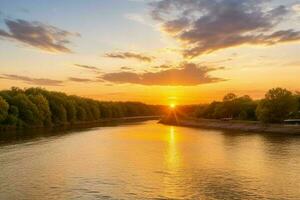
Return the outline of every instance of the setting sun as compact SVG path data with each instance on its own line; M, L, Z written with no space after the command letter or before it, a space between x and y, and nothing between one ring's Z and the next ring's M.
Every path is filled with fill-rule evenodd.
M217 200L246 199L271 199L300 200L300 133L300 0L86 0L0 0L0 199L121 199L125 200L162 199L212 199Z
M174 103L172 103L169 105L171 109L172 109L176 108L176 104Z

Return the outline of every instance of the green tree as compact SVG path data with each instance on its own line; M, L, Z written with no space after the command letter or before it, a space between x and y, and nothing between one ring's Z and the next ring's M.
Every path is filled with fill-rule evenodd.
M25 126L39 126L58 125L70 123L74 123L77 121L94 121L103 118L116 118L125 116L131 116L154 115L161 108L157 106L150 106L145 104L134 102L101 102L86 98L82 98L77 96L71 96L64 94L66 93L48 91L41 88L29 88L24 90L14 87L9 90L4 90L0 91L0 123L6 125Z
M39 111L36 105L23 93L19 93L13 97L11 101L11 105L13 105L17 107L19 111L19 119L27 125L41 125L42 123L41 119L40 118Z
M236 118L242 120L256 120L256 116L255 111L256 111L257 103L251 99L248 95L245 95L236 99L235 100L236 110L235 108L234 118Z
M46 126L50 126L52 122L51 121L51 113L49 105L47 100L42 94L38 94L36 95L30 95L29 97L31 101L35 104L38 109L39 114L39 118L43 123Z
M224 96L223 100L224 102L227 101L232 101L238 97L233 93L228 93L228 94Z
M101 102L99 105L99 108L102 115L102 118L112 118L112 110L110 108L108 103Z
M19 119L18 120L19 115L19 111L18 107L17 107L13 105L12 104L9 108L8 114L9 113L4 123L4 124L9 125L18 125Z
M215 101L213 102L206 107L203 112L203 117L206 118L211 119L219 117L216 115L219 115L220 107L221 102L217 102ZM217 109L217 113L216 111Z
M87 116L86 112L84 108L80 106L77 106L77 110L76 114L77 116L77 120L81 121L85 121L87 117Z
M298 104L297 100L290 91L280 88L275 88L268 91L265 96L265 99L262 99L259 103L256 112L257 117L260 121L268 123L279 123L281 122L288 117L290 113L296 111L298 106Z
M298 107L297 111L300 111L300 92L298 91L296 91L295 98L297 99L298 103Z
M55 113L53 114L52 115L52 122L57 125L64 124L67 122L67 114L66 110L63 105L58 102L54 101L50 101L50 105L51 113Z
M0 123L5 120L8 115L9 104L0 96Z
M211 104L198 106L194 115L198 117L199 118L211 118L216 119L227 118L231 118L245 120L256 120L255 109L256 111L257 103L254 101L248 96L247 95L239 97L232 93L228 93L230 94L225 95L222 102L212 102Z
M50 110L52 114L51 115L52 123L54 123L56 125L66 124L67 122L67 112L65 107L64 106L64 99L62 98L62 94L64 93L54 92L47 92L44 95L46 99L47 98L49 104Z
M99 120L101 115L99 108L99 107L96 101L90 100L88 101L90 101L89 106L90 104L90 108L93 118L93 120Z
M76 107L75 103L73 99L65 98L64 101L64 108L66 109L67 115L67 121L71 123L75 122L76 120Z

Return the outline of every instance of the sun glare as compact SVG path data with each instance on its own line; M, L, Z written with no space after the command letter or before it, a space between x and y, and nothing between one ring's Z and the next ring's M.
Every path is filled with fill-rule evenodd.
M175 103L171 103L170 106L171 110L172 109L176 108L176 104Z

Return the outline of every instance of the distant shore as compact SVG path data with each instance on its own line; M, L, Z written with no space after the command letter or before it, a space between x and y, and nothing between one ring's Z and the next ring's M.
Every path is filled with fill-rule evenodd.
M270 133L274 133L291 134L300 135L300 126L293 125L275 124L264 124L260 122L254 121L240 121L234 120L226 121L210 119L199 119L189 118L186 118L182 119L178 119L176 122L172 120L163 119L159 122L163 124L178 126L193 127L212 129L222 129L226 130L245 131L249 132Z

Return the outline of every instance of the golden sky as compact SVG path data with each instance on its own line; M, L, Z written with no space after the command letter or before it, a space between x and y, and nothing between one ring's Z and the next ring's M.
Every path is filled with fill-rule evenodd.
M269 1L247 0L105 0L92 0L87 3L80 0L53 1L39 0L17 1L1 0L0 12L0 89L7 89L13 86L22 87L39 87L102 100L127 101L140 101L153 104L186 104L205 103L221 99L227 92L233 92L239 95L247 94L255 98L261 98L268 89L275 87L283 87L293 91L299 90L300 58L300 2L292 0L273 0Z

